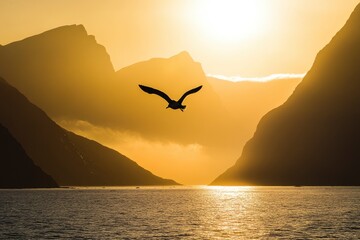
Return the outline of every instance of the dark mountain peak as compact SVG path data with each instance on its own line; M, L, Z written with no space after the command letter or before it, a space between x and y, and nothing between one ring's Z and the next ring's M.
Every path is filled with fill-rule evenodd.
M349 19L354 20L354 19L359 20L360 18L360 4L358 4L355 8ZM358 24L360 24L359 21Z
M83 25L70 25L56 28L28 38L7 45L0 48L0 75L4 77L8 82L26 96L34 103L53 117L56 117L55 113L57 109L67 109L66 111L73 112L74 103L85 105L90 101L94 101L92 96L85 97L84 94L79 94L79 89L82 93L100 89L104 86L104 81L109 80L115 71L111 62L110 57L103 46L98 44L93 36L87 34Z
M170 58L170 59L175 60L179 60L183 61L194 62L194 61L190 54L186 51L183 51L171 57Z
M156 78L163 77L168 77L166 78L171 79L177 78L181 76L182 82L186 81L186 78L197 79L202 81L206 81L206 77L204 73L200 63L194 61L188 52L184 51L168 58L152 58L148 60L140 62L134 64L121 69L117 72L118 76L122 76L126 78L127 75L148 75L141 78L146 78L155 76ZM156 74L157 76L153 75Z
M345 70L344 65L349 66L357 66L360 56L357 54L360 49L360 45L358 44L360 39L360 3L352 13L350 17L346 22L344 26L339 30L331 40L317 55L311 70L313 71L319 68L327 68L327 71L331 72L335 72L339 74L338 71L340 69ZM342 71L341 74L346 74L346 72ZM344 60L348 60L345 63Z
M318 53L312 67L289 100L291 101L302 98L300 97L308 98L312 96L315 98L322 97L328 97L331 95L336 98L344 96L340 93L345 93L342 89L346 89L351 92L356 91L360 86L360 81L353 76L360 76L360 69L358 65L360 61L360 8L360 3L353 12L342 29L338 31L328 44ZM307 92L307 96L302 93Z
M51 30L48 31L75 31L83 33L87 35L87 32L85 27L83 26L85 25L79 24L73 24L69 25L66 25L55 28Z
M360 118L360 70L359 66L360 58L360 3L354 11L345 25L325 47L319 52L311 69L289 99L281 106L271 111L262 118L252 139L248 141L244 148L242 155L234 166L216 179L213 184L237 184L248 183L262 185L360 185L360 175L358 174L360 154L360 130L359 126Z
M136 119L131 122L126 124L132 128L145 129L147 130L141 130L141 134L153 137L184 143L209 141L207 135L210 129L215 129L218 121L217 116L225 116L227 113L216 92L212 89L200 64L193 61L188 52L183 52L177 55L167 58L154 58L146 61L140 62L119 70L116 75L119 86L118 89L127 89L121 95L122 100L119 101L118 108L130 113L126 115ZM173 99L179 99L186 91L202 85L203 89L195 96L186 99L185 101L192 105L187 109L187 115L179 116L164 110L166 106L163 107L161 99L156 97L145 95L138 86L139 84L152 87L165 92ZM146 127L140 126L138 119L143 119L148 118ZM187 132L181 133L175 129L180 125L187 129ZM132 106L130 109L128 103L129 99L132 99ZM211 119L205 123L203 119ZM135 111L132 109L141 109L141 111ZM155 117L145 117L147 116L157 116ZM153 126L150 128L146 129L148 126ZM212 106L211 109L206 106Z
M81 38L87 38L92 41L96 42L94 36L88 35L87 31L83 25L78 25L72 24L74 25L68 25L62 26L42 32L42 33L31 36L18 41L13 42L6 45L4 46L10 46L15 45L22 44L26 42L38 41L42 39L46 39L48 41L51 39L60 41L64 41L73 40Z
M62 34L69 34L74 35L72 34L76 33L79 35L88 36L88 34L84 25L80 24L79 25L75 24L70 24L72 25L66 25L51 29L40 34L39 35L43 34L44 35L51 34L55 35Z
M148 60L139 62L119 70L119 72L124 70L137 68L150 67L155 69L158 68L166 68L170 67L174 70L177 71L177 70L186 68L187 70L197 68L198 71L201 66L199 63L195 62L189 53L185 51L181 52L168 58L162 58L158 57L152 58Z
M114 71L110 58L104 46L98 44L94 36L88 34L84 25L69 25L58 27L30 37L6 45L1 48L0 56L0 60L6 57L10 58L15 55L15 56L24 58L24 61L28 61L27 57L33 61L37 61L39 57L40 59L46 58L48 62L59 61L58 59L64 58L76 67L80 64L97 64L101 67L106 67L105 71ZM90 72L94 66L89 67Z

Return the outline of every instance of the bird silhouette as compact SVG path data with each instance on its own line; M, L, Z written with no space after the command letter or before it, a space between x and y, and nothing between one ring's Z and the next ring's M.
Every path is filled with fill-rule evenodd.
M176 110L176 109L180 109L183 112L186 107L185 105L182 105L183 100L190 94L192 94L198 92L202 87L202 85L188 91L183 94L181 98L177 101L173 100L165 93L159 90L149 87L143 85L139 85L140 88L145 92L150 94L154 94L158 95L164 99L168 102L168 106L165 108L170 108Z

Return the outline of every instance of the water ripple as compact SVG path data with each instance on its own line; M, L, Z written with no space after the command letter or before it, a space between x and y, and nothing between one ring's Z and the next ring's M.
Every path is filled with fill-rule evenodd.
M96 188L48 190L0 190L0 239L318 239L360 239L360 187L255 187L251 188L237 187L157 187L143 187L139 189L138 188Z

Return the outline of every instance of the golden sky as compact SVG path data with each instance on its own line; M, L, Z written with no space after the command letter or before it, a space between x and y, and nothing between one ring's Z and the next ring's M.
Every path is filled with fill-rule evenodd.
M134 160L143 167L162 177L169 178L185 184L207 184L233 164L241 154L242 147L252 135L260 118L270 110L284 102L296 86L300 79L310 68L317 54L343 26L353 10L360 0L60 0L0 0L0 44L4 45L64 25L83 24L89 34L94 35L98 43L106 47L116 71L129 65L155 57L168 58L185 50L189 52L194 60L200 62L206 74L230 76L234 79L247 79L264 81L285 76L293 81L275 81L265 84L234 83L210 80L194 83L201 74L196 70L192 80L185 73L177 70L161 78L156 73L139 70L127 75L128 68L118 72L119 78L128 80L129 76L134 77L133 81L118 81L119 86L111 91L98 92L96 86L94 96L101 96L97 101L114 95L118 102L108 100L111 104L100 105L100 109L90 108L96 119L84 119L77 115L72 119L54 119L63 127L115 149ZM160 99L142 94L137 86L140 80L142 84L158 82L167 91L179 91L178 95L191 87L204 84L204 89L189 99L189 108L183 113L166 111ZM210 98L224 104L220 106L218 114L211 103L212 109L204 107ZM170 119L184 127L180 130L171 124L166 128L159 122L159 118L166 123ZM133 130L120 128L128 121L132 121L129 115L135 118ZM117 98L119 89L126 89L128 99ZM126 107L129 99L138 101L136 108ZM101 121L95 121L105 108L109 109ZM108 125L104 123L97 125L93 122L109 121L115 123ZM154 128L156 123L159 131L144 134ZM154 101L144 109L139 106L150 101ZM62 110L61 108L45 109L51 117L51 110ZM89 113L89 109L73 110L77 114L82 111ZM188 130L200 128L198 135ZM153 122L144 120L147 113L149 119L154 117ZM153 137L161 130L164 136ZM223 124L215 126L209 119ZM198 126L191 128L196 117ZM165 82L170 78L176 86ZM122 114L129 116L123 123ZM45 103L52 102L44 95ZM167 64L178 61L176 57ZM126 109L122 113L117 109ZM60 96L60 104L64 104ZM98 78L91 73L91 77Z
M201 62L206 73L230 76L256 77L279 73L305 73L311 66L316 54L344 24L359 0L105 0L60 0L1 0L0 26L1 32L0 41L2 45L63 25L74 24L84 24L89 34L95 35L98 42L105 46L112 59L115 69L119 69L133 63L155 57L168 57L184 50L188 51L196 61Z

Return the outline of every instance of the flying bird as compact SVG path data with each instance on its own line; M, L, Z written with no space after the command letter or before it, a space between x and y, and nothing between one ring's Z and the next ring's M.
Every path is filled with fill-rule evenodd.
M145 92L150 94L154 94L158 95L164 99L168 102L168 106L165 108L170 108L176 110L176 109L180 109L182 111L187 107L184 105L182 105L183 100L189 95L198 92L202 87L202 85L188 91L183 94L181 98L177 101L173 100L165 93L159 90L149 87L143 85L139 85L140 88Z

